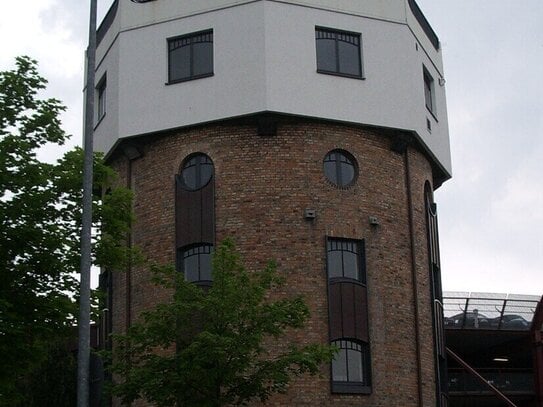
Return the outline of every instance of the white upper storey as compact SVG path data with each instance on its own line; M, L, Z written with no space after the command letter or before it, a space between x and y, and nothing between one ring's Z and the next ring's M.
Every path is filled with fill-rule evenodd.
M446 178L451 174L450 150L441 52L435 35L412 0L156 0L138 4L128 0L116 0L99 29L96 78L97 85L106 80L104 115L97 123L95 130L95 149L108 153L123 138L262 112L274 112L410 131L418 137ZM213 33L213 75L203 78L168 84L168 38L211 29ZM316 26L360 34L363 79L317 73ZM426 105L424 70L432 80L432 112Z

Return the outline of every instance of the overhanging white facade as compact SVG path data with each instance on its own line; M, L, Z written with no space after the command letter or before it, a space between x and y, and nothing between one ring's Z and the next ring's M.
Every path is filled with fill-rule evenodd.
M116 0L99 31L100 40L97 52L97 85L105 78L107 82L105 114L97 123L95 130L95 149L109 153L120 139L262 112L273 112L409 131L416 135L446 177L452 173L441 53L435 36L411 0L300 0L296 1L260 0L255 1L211 0L156 0L140 4L127 0ZM356 79L318 73L316 67L315 27L326 27L360 34L364 79ZM213 76L168 85L168 57L167 38L213 29ZM424 70L433 78L433 112L425 106Z

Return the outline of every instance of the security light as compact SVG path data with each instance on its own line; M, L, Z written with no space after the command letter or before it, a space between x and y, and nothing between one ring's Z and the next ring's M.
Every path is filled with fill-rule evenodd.
M499 362L509 362L509 358L505 357L496 357L492 359L494 360L492 361Z

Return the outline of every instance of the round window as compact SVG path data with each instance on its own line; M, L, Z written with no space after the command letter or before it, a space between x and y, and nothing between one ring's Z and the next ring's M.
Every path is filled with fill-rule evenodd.
M357 174L357 168L356 161L353 156L345 151L339 150L333 150L326 155L324 159L324 174L329 181L334 184L341 187L345 187L353 184Z
M210 158L206 154L198 153L188 157L184 162L182 169L182 176L183 182L186 188L192 190L197 190L208 184L213 175L213 164Z

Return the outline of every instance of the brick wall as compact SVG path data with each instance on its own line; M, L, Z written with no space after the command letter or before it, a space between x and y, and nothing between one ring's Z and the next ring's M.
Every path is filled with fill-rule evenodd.
M415 255L415 265L411 260L411 249L405 155L391 151L391 139L384 131L326 123L291 119L279 122L276 136L258 137L256 126L248 124L211 125L140 139L143 155L130 164L136 216L132 239L152 261L173 264L175 255L174 178L184 158L193 152L203 152L213 160L215 169L216 207L216 235L218 240L228 236L233 237L249 269L257 269L273 258L289 282L279 295L303 294L311 310L311 318L303 331L292 334L290 340L327 343L328 339L328 317L325 236L365 239L366 248L370 344L372 368L372 395L330 395L329 366L323 367L322 377L304 377L294 382L286 395L275 396L268 404L274 406L311 405L326 406L418 406L418 375L414 308L417 291L419 315L420 360L424 406L435 406L434 364L424 203L424 182L433 178L428 159L413 147L407 149L412 194ZM331 149L346 149L357 159L359 169L357 182L350 188L340 189L326 180L323 173L323 158ZM131 313L133 321L140 311L168 298L169 294L151 285L146 269L135 267L131 273ZM125 324L126 276L118 273L114 279L113 321L115 330L123 331ZM129 162L119 153L110 160L120 173L122 182L127 182ZM303 214L305 208L316 209L317 218L313 220L305 220ZM368 216L376 216L380 226L370 226ZM416 270L418 285L414 291L412 267Z

